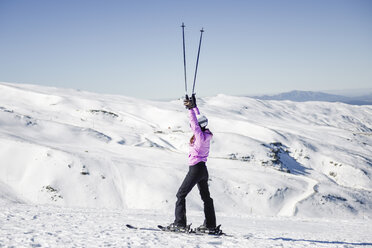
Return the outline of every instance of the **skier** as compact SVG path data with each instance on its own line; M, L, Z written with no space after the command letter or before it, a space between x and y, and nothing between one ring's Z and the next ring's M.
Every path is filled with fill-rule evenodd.
M191 98L184 100L184 106L188 109L190 121L190 126L193 132L193 136L190 140L189 165L189 171L184 180L177 193L177 200L175 208L175 221L166 228L171 231L181 231L179 232L187 231L186 208L186 202L185 198L195 185L197 185L202 199L204 203L205 222L196 230L203 232L208 232L213 231L216 227L216 220L213 200L210 196L208 184L208 179L209 177L206 165L207 158L209 154L210 142L213 135L206 127L208 123L208 119L204 116L196 117L196 114L200 114L196 104L195 94L193 94Z

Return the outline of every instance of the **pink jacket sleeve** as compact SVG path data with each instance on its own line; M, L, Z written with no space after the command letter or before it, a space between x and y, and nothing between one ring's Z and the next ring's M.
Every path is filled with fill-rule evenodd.
M194 108L189 110L190 125L194 135L195 135L195 141L194 145L197 147L200 147L201 141L204 140L204 135L198 123L197 119L196 114L200 114L200 113L197 107Z

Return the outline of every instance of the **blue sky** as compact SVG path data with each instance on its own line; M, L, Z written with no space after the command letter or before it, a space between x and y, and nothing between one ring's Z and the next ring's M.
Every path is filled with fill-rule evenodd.
M144 0L132 1L68 1L38 1L0 0L0 81L37 84L154 99L181 97L184 93L181 22L185 22L186 47L189 88L191 87L201 26L205 29L200 57L196 90L198 96L209 96L221 93L235 95L269 94L293 90L334 90L372 87L372 1L351 0L275 1L264 0L260 1L237 0L227 1L148 1Z

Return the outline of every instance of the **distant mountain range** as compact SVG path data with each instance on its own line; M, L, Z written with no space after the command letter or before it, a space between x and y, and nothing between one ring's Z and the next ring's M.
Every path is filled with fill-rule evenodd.
M340 102L353 105L372 105L372 93L366 95L351 97L320 92L308 91L293 91L272 95L253 96L253 98L263 100L288 100L298 102L315 101L336 102Z

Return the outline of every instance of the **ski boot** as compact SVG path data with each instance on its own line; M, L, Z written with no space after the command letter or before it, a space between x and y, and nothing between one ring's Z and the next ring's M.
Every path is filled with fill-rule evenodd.
M220 229L221 225L219 225L216 227L208 227L204 224L195 229L195 232L198 233L208 234L215 235L220 235L222 234L222 230Z
M189 225L184 226L175 224L176 223L173 223L164 228L164 231L175 232L185 233L189 233L191 224Z

